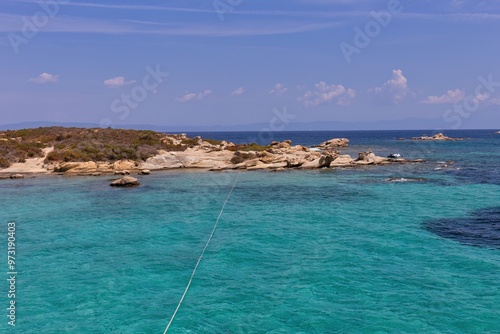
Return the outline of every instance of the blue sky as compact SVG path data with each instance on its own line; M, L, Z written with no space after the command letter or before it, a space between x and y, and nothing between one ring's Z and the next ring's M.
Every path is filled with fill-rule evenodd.
M475 125L487 128L500 128L500 46L497 35L500 30L500 1L445 0L441 1L391 0L308 0L112 1L2 0L0 4L0 124L30 121L87 122L115 126L123 124L186 125L227 125L269 122L274 116L273 110L285 108L295 122L331 121L354 122L416 118L444 120L449 128L464 128L473 119Z

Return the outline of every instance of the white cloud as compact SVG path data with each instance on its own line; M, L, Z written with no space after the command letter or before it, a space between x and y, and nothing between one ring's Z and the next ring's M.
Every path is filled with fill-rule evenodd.
M371 89L369 91L374 94L374 102L378 104L387 105L394 105L400 103L410 92L407 84L407 80L400 69L392 70L392 78L383 84L382 86Z
M495 105L500 105L500 98L491 98L493 99L489 99L487 102L488 104Z
M490 99L490 94L488 93L479 93L473 98L479 102L485 102L492 103L490 102L496 100L494 99Z
M105 80L103 83L108 87L112 88L116 88L136 82L137 81L133 80L127 82L123 76L119 76L114 78Z
M445 95L439 96L428 96L425 100L421 101L421 103L428 104L436 104L455 103L460 101L464 99L465 95L464 91L460 89L457 89L453 90L448 90Z
M41 84L50 83L54 83L58 82L59 76L60 75L55 75L44 72L37 77L28 79L28 82L32 83Z
M231 93L230 95L235 96L237 96L243 94L245 91L244 87L240 87L238 88Z
M197 93L188 93L179 98L176 98L175 100L182 103L194 100L202 100L206 97L212 94L212 91L210 90L204 90L204 91Z
M288 91L288 87L287 89L283 84L280 83L277 83L272 90L269 91L269 94L280 95L281 95Z
M301 97L298 100L302 102L306 108L311 107L317 106L321 104L330 103L334 103L341 106L349 105L356 95L356 93L353 89L349 88L346 89L343 85L334 85L336 84L328 85L323 81L316 84L314 91L308 91Z
M489 93L477 93L475 96L473 95L466 96L465 91L460 89L453 90L448 90L447 93L441 96L429 96L424 100L420 103L429 104L443 104L447 103L452 104L458 103L467 100L468 102L472 102L476 104L495 105L500 105L500 98L492 98Z

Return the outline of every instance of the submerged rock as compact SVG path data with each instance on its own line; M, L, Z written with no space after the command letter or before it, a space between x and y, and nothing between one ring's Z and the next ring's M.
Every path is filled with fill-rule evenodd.
M125 177L116 180L111 183L110 186L121 187L123 187L136 186L140 184L137 179L129 176L125 176Z
M469 216L454 218L440 219L426 222L423 224L424 228L442 237L454 240L466 245L500 249L500 207L494 207L472 212Z

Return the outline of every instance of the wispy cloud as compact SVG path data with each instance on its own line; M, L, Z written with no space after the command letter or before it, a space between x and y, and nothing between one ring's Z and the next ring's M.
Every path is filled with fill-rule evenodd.
M350 88L346 88L342 85L338 85L334 84L329 85L322 81L314 85L316 89L312 91L308 91L301 97L298 100L302 102L306 108L313 107L323 104L331 103L335 103L336 105L343 106L349 105L356 95L356 92Z
M178 102L183 103L195 100L202 100L212 94L212 91L210 90L204 90L204 91L197 93L187 93L181 97L174 99Z
M119 76L111 79L108 79L103 82L104 84L105 85L110 88L116 88L120 87L130 84L137 82L134 80L126 81L124 77L123 76Z
M236 89L229 95L233 96L237 96L243 94L245 92L245 88L244 87L240 87Z
M32 83L41 84L50 83L54 83L58 82L59 78L59 75L55 75L44 72L45 73L42 73L38 76L34 78L30 78L29 77L28 82Z
M396 18L412 20L426 21L427 20L441 21L452 22L460 22L464 21L482 23L486 20L493 21L500 21L500 14L492 13L472 12L450 13L416 13L406 12L404 13L399 13L395 14Z
M283 85L284 84L278 83L274 86L275 87L268 92L269 94L280 95L281 95L287 92L288 90L288 88Z
M327 5L352 4L358 7L352 10L251 10L232 9L231 15L250 16L294 17L311 18L333 18L338 19L351 17L355 18L364 17L370 17L370 10L359 10L359 4L367 4L367 0L309 0L303 1L309 5L314 4ZM481 12L470 12L464 11L460 12L450 11L450 7L445 4L442 7L440 12L431 13L406 11L394 14L395 17L402 19L461 21L463 20L480 22L484 20L500 20L500 14L489 11ZM216 10L211 8L195 8L149 5L96 3L88 2L77 2L69 1L63 4L66 6L100 9L108 9L130 11L174 12L200 14L217 14ZM451 7L455 9L468 1L461 0L451 0ZM13 3L25 3L38 4L39 0L9 0ZM483 1L480 5L487 3ZM477 1L473 3L477 6Z
M311 20L275 20L269 19L260 21L257 25L253 20L241 20L231 23L227 22L225 25L205 23L196 24L179 21L164 22L127 19L105 20L101 18L57 16L52 18L49 25L43 27L43 32L60 33L82 33L105 34L139 34L181 36L199 36L220 37L274 35L298 33L328 29L339 24L334 22L311 22ZM23 22L24 16L12 14L0 14L0 32L12 33L20 33L24 25Z

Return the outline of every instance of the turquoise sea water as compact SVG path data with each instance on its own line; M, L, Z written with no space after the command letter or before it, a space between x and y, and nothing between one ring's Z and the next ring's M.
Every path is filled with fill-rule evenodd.
M168 333L500 333L500 216L500 180L497 166L500 156L500 137L485 131L472 131L465 142L423 143L397 140L393 133L351 133L353 151L371 148L380 155L394 151L428 160L420 164L306 171L240 173L214 236L202 260L190 289ZM0 331L26 333L162 333L177 305L237 173L169 171L141 177L141 187L122 189L109 188L110 177L72 178L58 176L0 182L2 249L7 249L7 222L16 221L17 268L16 329L7 325L7 283L2 278ZM308 141L304 134L296 134L295 142ZM0 266L2 274L8 272L5 260ZM327 132L325 140L337 135Z

